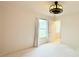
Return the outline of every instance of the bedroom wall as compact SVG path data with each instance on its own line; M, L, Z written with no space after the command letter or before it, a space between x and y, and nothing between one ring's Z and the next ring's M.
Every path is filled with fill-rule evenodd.
M38 20L35 18L41 18L50 19L50 17L49 16L38 13L37 13L33 11L29 8L28 7L28 6L18 4L7 3L3 4L3 19L4 17L2 25L3 27L3 39L2 39L4 44L3 51L3 53L11 52L14 51L26 48L32 47L33 46L34 36L34 32L35 26L34 28L35 23L34 25L35 20Z
M78 49L79 47L79 12L77 12L75 13L63 15L62 16L60 19L62 24L61 29L61 39L62 43L66 44L71 47L75 49Z
M4 27L3 22L3 7L4 6L0 5L0 53L2 53L4 45L3 42L3 25Z
M1 24L2 26L1 22L2 20L1 19L1 15L0 13L0 53L1 51L1 47L2 43L1 45L2 38L1 40L1 34L2 30L1 29L2 29ZM2 12L1 7L0 5L0 12Z

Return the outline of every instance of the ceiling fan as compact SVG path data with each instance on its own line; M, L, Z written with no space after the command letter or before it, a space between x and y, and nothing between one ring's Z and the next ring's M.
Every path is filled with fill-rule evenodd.
M49 10L49 12L55 14L59 14L63 12L63 8L61 4L58 4L58 1L55 1L54 4L50 5Z

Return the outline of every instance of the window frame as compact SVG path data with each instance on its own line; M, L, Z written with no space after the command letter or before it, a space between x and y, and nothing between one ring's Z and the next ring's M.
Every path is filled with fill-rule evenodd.
M39 19L46 20L48 21L48 40L49 38L49 18L48 20L44 18L36 18L35 21L35 26L34 30L35 30L34 34L34 38L33 47L38 47L38 39L39 29L38 31L39 27Z

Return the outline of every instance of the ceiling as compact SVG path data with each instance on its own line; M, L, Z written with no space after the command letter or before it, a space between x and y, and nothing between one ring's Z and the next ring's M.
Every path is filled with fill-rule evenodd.
M54 14L49 13L49 8L50 4L54 2L55 1L25 1L23 2L0 2L0 5L2 3L3 4L7 4L5 3L12 4L17 4L26 5L24 6L28 7L34 11L40 13L51 16ZM59 1L59 3L63 5L64 12L61 14L71 14L78 13L79 11L79 1Z
M29 7L33 9L34 11L42 13L48 15L52 16L51 12L50 14L49 11L49 7L52 2L50 1L46 1L48 2L35 2L29 3L31 2L28 3ZM64 10L62 14L71 14L78 13L79 11L79 1L67 1L69 2L65 1L61 1L63 2L58 2L63 5L63 8Z

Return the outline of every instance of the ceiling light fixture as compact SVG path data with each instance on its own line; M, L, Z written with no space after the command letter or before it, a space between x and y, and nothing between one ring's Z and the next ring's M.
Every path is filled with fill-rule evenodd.
M49 12L54 14L58 14L63 12L63 8L62 5L58 4L57 0L56 2L55 0L54 4L50 5L49 10Z

